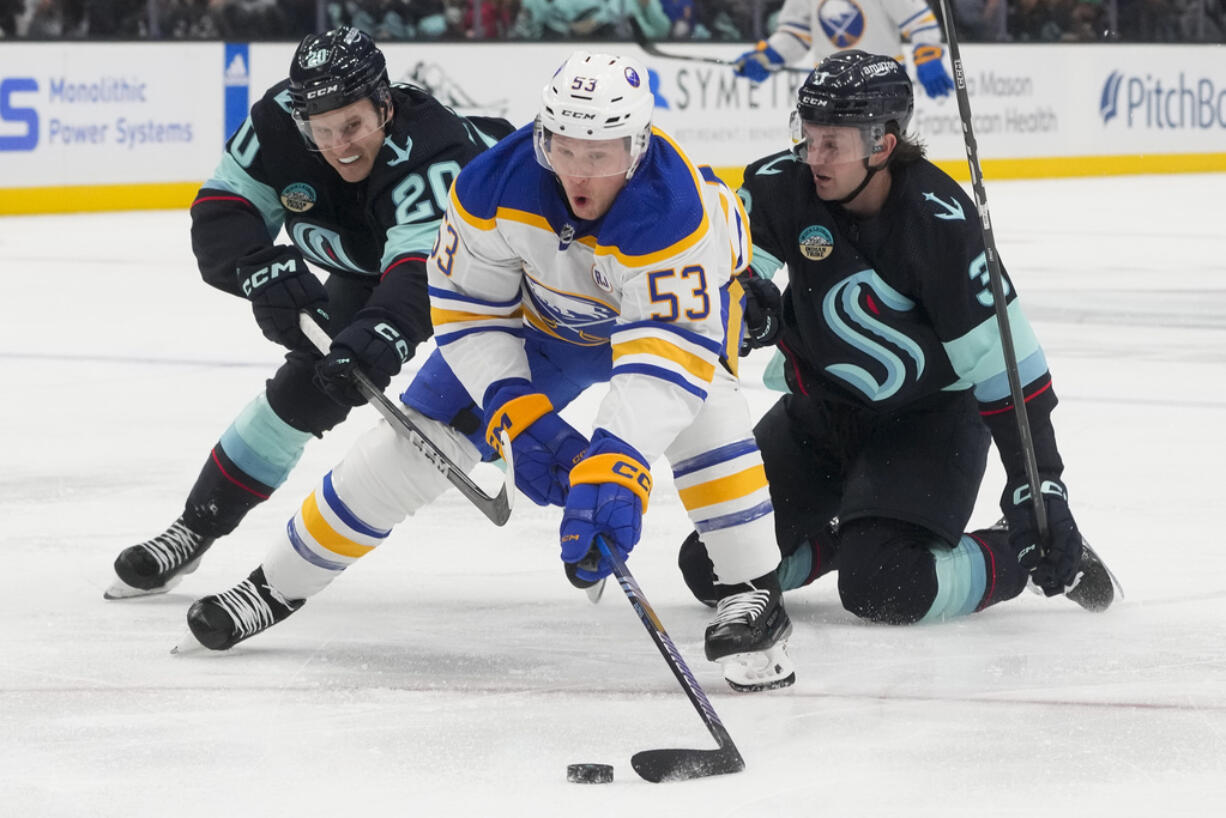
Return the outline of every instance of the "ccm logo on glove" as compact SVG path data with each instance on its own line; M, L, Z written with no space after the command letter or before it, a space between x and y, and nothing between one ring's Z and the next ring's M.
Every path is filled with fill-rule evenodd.
M373 327L374 332L392 344L402 363L408 362L410 355L410 349L408 344L403 337L395 328L384 322L380 322Z
M1059 482L1052 480L1042 480L1040 490L1042 494L1058 497L1066 502L1068 500L1065 487ZM1017 506L1031 499L1031 492L1029 482L1017 487L1013 493L1013 504Z
M250 297L253 291L276 279L282 273L291 273L296 275L298 272L296 259L290 258L283 261L276 262L266 267L260 268L246 276L241 285L244 296Z
M570 485L612 483L620 485L630 490L639 497L642 503L642 511L645 513L653 482L648 468L628 457L618 454L609 453L590 456L580 462L570 473Z

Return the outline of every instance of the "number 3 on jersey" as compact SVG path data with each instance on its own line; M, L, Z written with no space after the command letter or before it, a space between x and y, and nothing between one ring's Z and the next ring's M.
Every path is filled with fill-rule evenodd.
M704 268L698 264L682 268L679 275L675 269L667 269L650 272L647 276L652 304L664 305L664 310L653 313L651 319L665 322L676 322L683 314L688 321L701 321L709 315L711 304Z

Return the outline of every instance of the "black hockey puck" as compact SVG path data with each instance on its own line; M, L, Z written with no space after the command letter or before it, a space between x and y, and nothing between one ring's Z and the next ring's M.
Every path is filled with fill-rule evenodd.
M612 783L614 775L612 765L593 763L568 764L567 771L567 781L573 783Z

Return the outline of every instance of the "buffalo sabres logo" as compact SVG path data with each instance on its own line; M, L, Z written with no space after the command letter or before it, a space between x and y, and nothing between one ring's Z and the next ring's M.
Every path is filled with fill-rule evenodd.
M529 308L527 318L530 323L549 334L578 345L591 346L607 343L618 312L610 305L596 299L576 293L559 290L546 285L541 281L525 273Z
M820 225L813 225L804 229L799 236L799 247L802 254L809 260L822 260L828 257L833 249L833 236L828 229Z
M818 20L829 41L837 48L842 49L854 47L864 35L866 24L864 13L860 6L852 0L824 0L819 7Z
M288 210L299 213L304 212L312 208L317 200L316 192L310 184L300 182L291 184L282 191L280 197L281 202Z

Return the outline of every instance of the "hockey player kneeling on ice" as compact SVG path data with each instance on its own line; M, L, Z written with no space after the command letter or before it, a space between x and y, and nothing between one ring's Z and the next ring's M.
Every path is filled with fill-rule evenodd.
M545 86L538 117L467 166L457 179L428 267L432 316L438 347L401 398L412 418L459 466L470 468L509 440L518 490L539 504L563 507L559 542L566 575L579 587L597 582L612 570L595 546L600 536L625 559L638 542L652 490L651 464L666 456L683 504L704 538L713 567L712 593L719 607L706 635L706 652L736 689L759 690L792 684L795 672L784 648L792 626L780 600L772 505L748 409L733 371L740 332L740 283L733 278L750 259L745 214L736 196L707 169L695 166L672 139L651 125L654 102L643 67L632 59L576 52ZM437 497L450 483L409 444L382 423L365 435L307 499L259 570L237 588L196 602L187 615L193 634L207 647L224 650L281 620L389 535L393 526ZM589 385L608 381L589 441L557 414Z
M386 385L430 332L424 265L446 205L446 189L461 167L513 127L503 119L461 118L420 89L389 84L384 55L365 33L343 27L303 39L292 58L289 78L271 87L227 143L221 162L192 205L192 246L205 282L248 301L263 335L289 350L283 363L261 392L233 421L209 454L179 518L161 535L123 550L114 563L117 580L105 595L111 599L164 593L191 572L216 539L233 532L245 515L285 481L309 440L337 426L362 399L346 375L356 366L377 384ZM298 328L299 311L308 311L335 336L330 352L323 360ZM330 274L324 284L307 268L307 260ZM283 226L291 245L273 244Z
M1083 539L1072 515L1051 419L1056 398L1045 357L1009 280L1004 281L1007 309L1050 529L1050 541L1042 548L1026 473L1024 446L1016 421L975 205L952 179L923 158L923 148L905 135L913 108L912 86L896 61L852 50L826 58L800 87L792 122L795 147L749 165L741 194L750 215L754 249L746 309L749 346L778 345L787 394L755 427L774 501L782 588L793 590L837 568L839 593L845 609L868 620L897 624L946 620L1016 597L1030 581L1047 596L1062 594L1088 610L1105 610L1114 599L1113 577ZM993 528L963 533L977 498L993 440L1008 476L1001 502L1005 520ZM679 564L690 588L704 602L716 599L707 535L699 529L682 545ZM789 283L782 296L768 279L785 264Z

